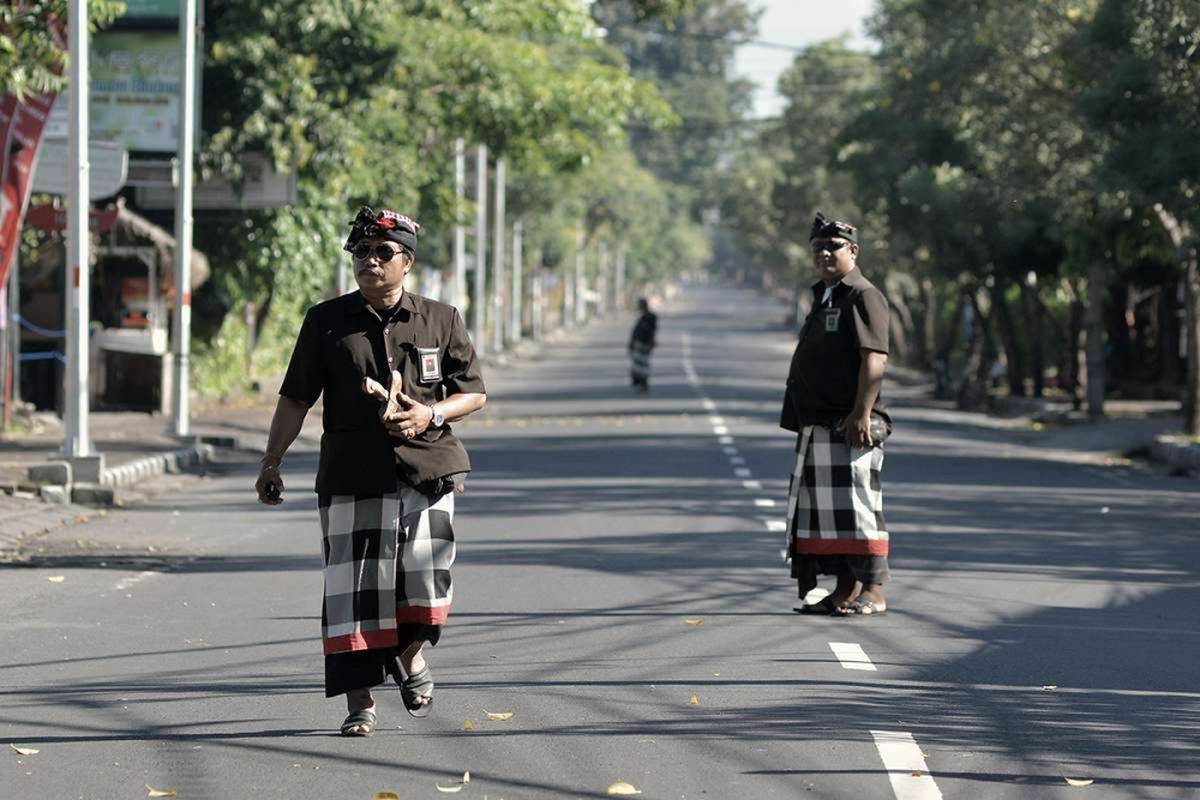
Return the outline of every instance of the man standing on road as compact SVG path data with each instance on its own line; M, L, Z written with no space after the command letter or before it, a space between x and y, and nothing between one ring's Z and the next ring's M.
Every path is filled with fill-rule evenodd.
M836 589L820 602L796 608L802 613L844 616L882 614L887 608L882 586L888 577L889 537L882 514L881 470L883 461L882 440L890 429L890 419L882 412L879 397L885 369L889 340L889 306L883 294L862 275L856 264L859 247L856 227L816 214L810 237L819 282L813 286L814 306L804 323L791 363L780 425L798 434L797 457L790 484L787 522L788 552L801 599L817 584L819 574L837 575Z
M419 225L401 214L362 208L343 248L351 252L358 291L313 306L304 319L281 390L256 486L260 502L278 506L284 486L278 469L312 405L324 394L323 429L316 486L323 540L324 588L322 623L327 698L346 693L349 714L341 728L343 735L370 736L377 722L371 688L393 676L411 715L425 716L431 711L433 680L421 651L424 643L436 644L452 603L450 570L456 553L453 532L454 492L470 469L467 453L447 424L479 409L485 404L485 385L462 319L455 308L404 291L404 280L414 263Z
M646 298L640 298L637 304L641 313L631 333L628 349L631 360L631 380L633 387L643 393L649 392L650 362L651 354L656 345L657 323L657 316L649 310L649 304Z

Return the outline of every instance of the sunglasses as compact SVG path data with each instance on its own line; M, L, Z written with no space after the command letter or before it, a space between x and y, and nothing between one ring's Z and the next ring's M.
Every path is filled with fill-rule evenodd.
M403 248L394 248L386 244L373 245L364 242L355 245L352 251L353 256L357 259L364 260L370 257L373 253L380 262L385 263L389 262L393 257L404 252Z
M813 253L818 253L822 251L836 252L850 244L847 240L841 239L832 239L834 240L814 241L812 244Z

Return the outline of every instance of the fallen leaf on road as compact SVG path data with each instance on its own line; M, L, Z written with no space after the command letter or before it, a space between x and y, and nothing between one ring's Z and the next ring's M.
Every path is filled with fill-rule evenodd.
M490 712L485 710L485 713L490 721L503 721L511 719L514 715L515 712Z
M717 673L713 673L713 677L720 677L721 673L719 672L715 672Z
M686 624L695 626L702 625L705 621L701 618L690 618L684 620Z
M146 788L148 792L148 797L156 798L167 797L176 797L177 795L176 790L158 790L146 785Z
M696 695L692 695L689 702L690 705L699 705L699 701L697 696Z
M1058 686L1056 685L1045 685L1040 688L1044 691L1053 691L1057 690Z
M474 724L469 720L464 722L463 728L466 730L475 730Z
M395 793L391 792L378 792L374 795L373 800L399 800L399 796Z
M653 739L642 739L638 742L644 744L653 744L657 742Z
M469 771L465 771L463 775L462 782L463 784L469 783L471 779Z
M442 793L458 793L464 788L463 784L455 784L448 786L444 786L440 784L435 784L435 788Z
M1065 781L1071 786L1076 787L1084 787L1094 784L1094 779L1081 779L1066 777L1064 777Z
M61 583L65 581L65 576L48 576L47 579L49 582L56 583Z
M1106 514L1110 513L1111 509L1107 506L1103 506L1100 510L1101 515L1102 514Z
M920 770L914 770L910 773L912 777L922 777L924 773Z
M19 755L26 756L36 754L40 752L38 749L20 747L10 743L10 747Z
M607 790L608 795L626 796L641 795L642 793L632 785L624 781L620 781L609 786Z
M1034 422L1031 428L1035 431L1043 431L1045 428L1045 424L1038 422Z

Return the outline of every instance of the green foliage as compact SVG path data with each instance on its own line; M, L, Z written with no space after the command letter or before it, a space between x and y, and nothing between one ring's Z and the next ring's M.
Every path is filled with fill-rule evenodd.
M68 14L68 0L23 0L22 2L0 4L0 96L11 93L22 99L29 92L59 92L66 84L67 53L65 24ZM125 3L118 0L88 0L89 29L94 31L108 26L125 11Z

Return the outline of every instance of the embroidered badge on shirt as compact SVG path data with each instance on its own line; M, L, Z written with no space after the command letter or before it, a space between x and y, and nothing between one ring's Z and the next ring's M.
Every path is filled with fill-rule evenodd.
M838 332L839 326L841 308L830 308L825 310L825 315L824 319L826 332Z
M435 347L433 348L423 348L417 347L420 370L420 381L423 383L435 383L442 381L442 375L440 367L439 349Z

